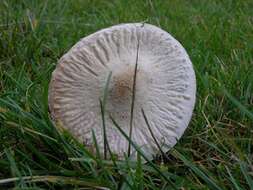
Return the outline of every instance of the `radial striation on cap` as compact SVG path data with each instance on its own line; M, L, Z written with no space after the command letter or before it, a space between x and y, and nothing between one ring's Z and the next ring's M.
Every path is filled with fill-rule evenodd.
M135 98L133 116L132 140L150 157L158 153L158 149L153 138L150 133L142 114L141 109L143 109L156 139L164 151L167 151L176 144L177 140L181 137L190 122L195 102L196 85L195 76L192 64L185 50L179 42L168 33L157 27L149 24L133 23L113 26L109 28L101 30L82 39L67 52L59 61L53 73L49 88L49 107L53 121L60 121L64 128L65 128L83 143L89 147L93 147L92 129L95 133L100 152L104 150L102 119L99 99L103 96L105 85L110 71L112 75L108 88L108 94L106 108L105 120L107 135L107 139L112 152L122 159L127 152L129 143L111 121L109 117L111 115L117 122L122 129L128 134L130 129L131 107L136 58L138 52L138 58L135 88ZM135 150L133 147L130 152L135 156Z

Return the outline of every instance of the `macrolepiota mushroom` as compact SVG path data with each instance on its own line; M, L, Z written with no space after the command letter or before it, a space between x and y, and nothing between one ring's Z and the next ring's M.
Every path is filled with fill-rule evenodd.
M107 141L112 152L122 159L129 149L129 142L120 132L115 126L109 116L113 118L125 133L130 135L132 141L138 145L145 153L149 157L157 154L159 150L155 141L159 143L163 151L167 151L176 144L177 140L181 137L188 125L191 118L195 102L196 84L194 71L190 59L182 45L167 32L153 25L140 23L133 23L118 25L103 29L82 39L76 44L60 59L52 76L49 88L49 107L53 120L58 121L78 139L89 147L93 147L92 129L93 130L101 153L104 149L104 141L100 99L104 96L106 83L108 84L105 110L105 122ZM153 133L152 136L145 120L143 110ZM132 155L135 155L136 150L132 147L130 151ZM106 82L110 73L112 75L108 83Z

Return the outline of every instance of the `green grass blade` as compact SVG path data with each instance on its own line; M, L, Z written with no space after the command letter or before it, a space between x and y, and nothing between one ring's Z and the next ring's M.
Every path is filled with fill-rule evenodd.
M132 92L131 106L130 119L130 123L129 138L132 139L133 120L134 114L135 97L136 89L136 84L137 74L138 64L139 54L140 38L138 34L137 35L137 44L136 55L135 66L133 79ZM131 145L129 142L128 151L128 157L130 157L131 151Z
M231 102L239 108L241 112L248 116L252 121L253 119L253 113L250 111L243 105L233 96L225 89L223 89L224 94L228 97Z
M98 160L101 160L99 148L97 142L97 140L95 135L94 130L92 130L92 134L93 142L95 146L96 152L96 156Z
M136 173L137 189L142 190L140 189L144 189L143 178L143 172L142 163L141 156L139 152L137 152L137 164Z
M107 78L104 90L103 99L103 101L99 100L100 102L100 106L102 118L103 135L104 141L104 158L107 159L107 147L109 146L108 144L106 132L105 114L106 107L106 103L108 94L108 90L112 74L111 70Z
M215 182L202 171L196 166L195 165L194 163L190 162L187 158L177 151L175 150L173 150L173 155L177 157L178 158L183 161L184 164L190 168L191 168L192 171L199 177L205 181L209 188L213 189L214 190L223 190L223 188L218 186Z
M142 150L133 142L121 128L114 119L110 116L110 118L115 126L120 132L129 142L142 157L157 171L161 176L162 177L170 184L173 189L177 189L177 188L165 174L164 176L164 173L160 171L160 170L155 164L151 162Z
M240 187L239 183L233 176L230 170L227 166L224 167L226 168L228 175L229 173L230 180L233 184L235 189L238 190L242 190Z
M58 176L53 176L48 175L44 176L29 176L17 178L12 178L2 179L0 180L0 184L6 184L15 182L21 179L22 180L27 183L33 183L46 182L59 184L72 185L76 185L80 186L87 187L104 190L109 190L109 188L105 186L102 186L105 184L101 184L96 181L94 181L86 179L70 177Z
M154 134L153 133L153 132L147 118L145 113L143 109L141 109L142 114L144 118L145 122L152 137L155 142L155 143L158 148L160 152L164 159L165 157L167 161L168 160L169 160L167 156L163 151L162 148L158 142Z
M11 172L13 176L21 176L21 174L19 170L15 160L11 152L12 151L8 149L4 149L4 152L10 164L10 166Z
M245 163L241 161L239 161L240 168L246 181L247 182L250 189L251 190L253 190L253 180L251 176L249 174L249 170L248 172L247 167Z

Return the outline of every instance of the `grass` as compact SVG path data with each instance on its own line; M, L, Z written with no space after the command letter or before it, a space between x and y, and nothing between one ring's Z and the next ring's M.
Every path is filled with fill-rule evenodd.
M139 189L195 189L253 189L253 45L253 2L249 0L190 0L155 1L151 0L88 1L74 0L70 1L64 0L41 1L19 0L1 0L0 5L0 189L14 188L19 189ZM127 159L123 161L111 160L104 160L100 157L92 154L81 144L64 131L59 122L54 128L49 116L47 102L47 92L50 76L59 58L73 45L81 38L102 28L125 22L140 22L147 21L160 27L169 32L183 44L189 54L195 69L197 80L197 101L192 120L183 137L173 149L167 153L168 160L161 162L159 158L142 165L143 154L128 137L129 142L139 153L137 162L133 162Z

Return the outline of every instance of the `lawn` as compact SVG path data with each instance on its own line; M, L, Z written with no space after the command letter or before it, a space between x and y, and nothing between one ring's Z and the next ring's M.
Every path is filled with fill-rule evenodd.
M19 189L155 189L220 189L253 190L253 0L247 0L114 0L44 0L1 0L0 5L0 189L14 188ZM141 152L137 163L132 161L103 160L100 156L91 154L87 149L59 126L54 127L50 119L48 108L48 83L59 58L71 48L79 39L100 29L120 23L145 22L158 26L172 34L186 49L193 63L196 75L197 85L197 92L196 103L191 123L177 145L167 153L169 159L163 162L158 158L145 164L141 163Z

